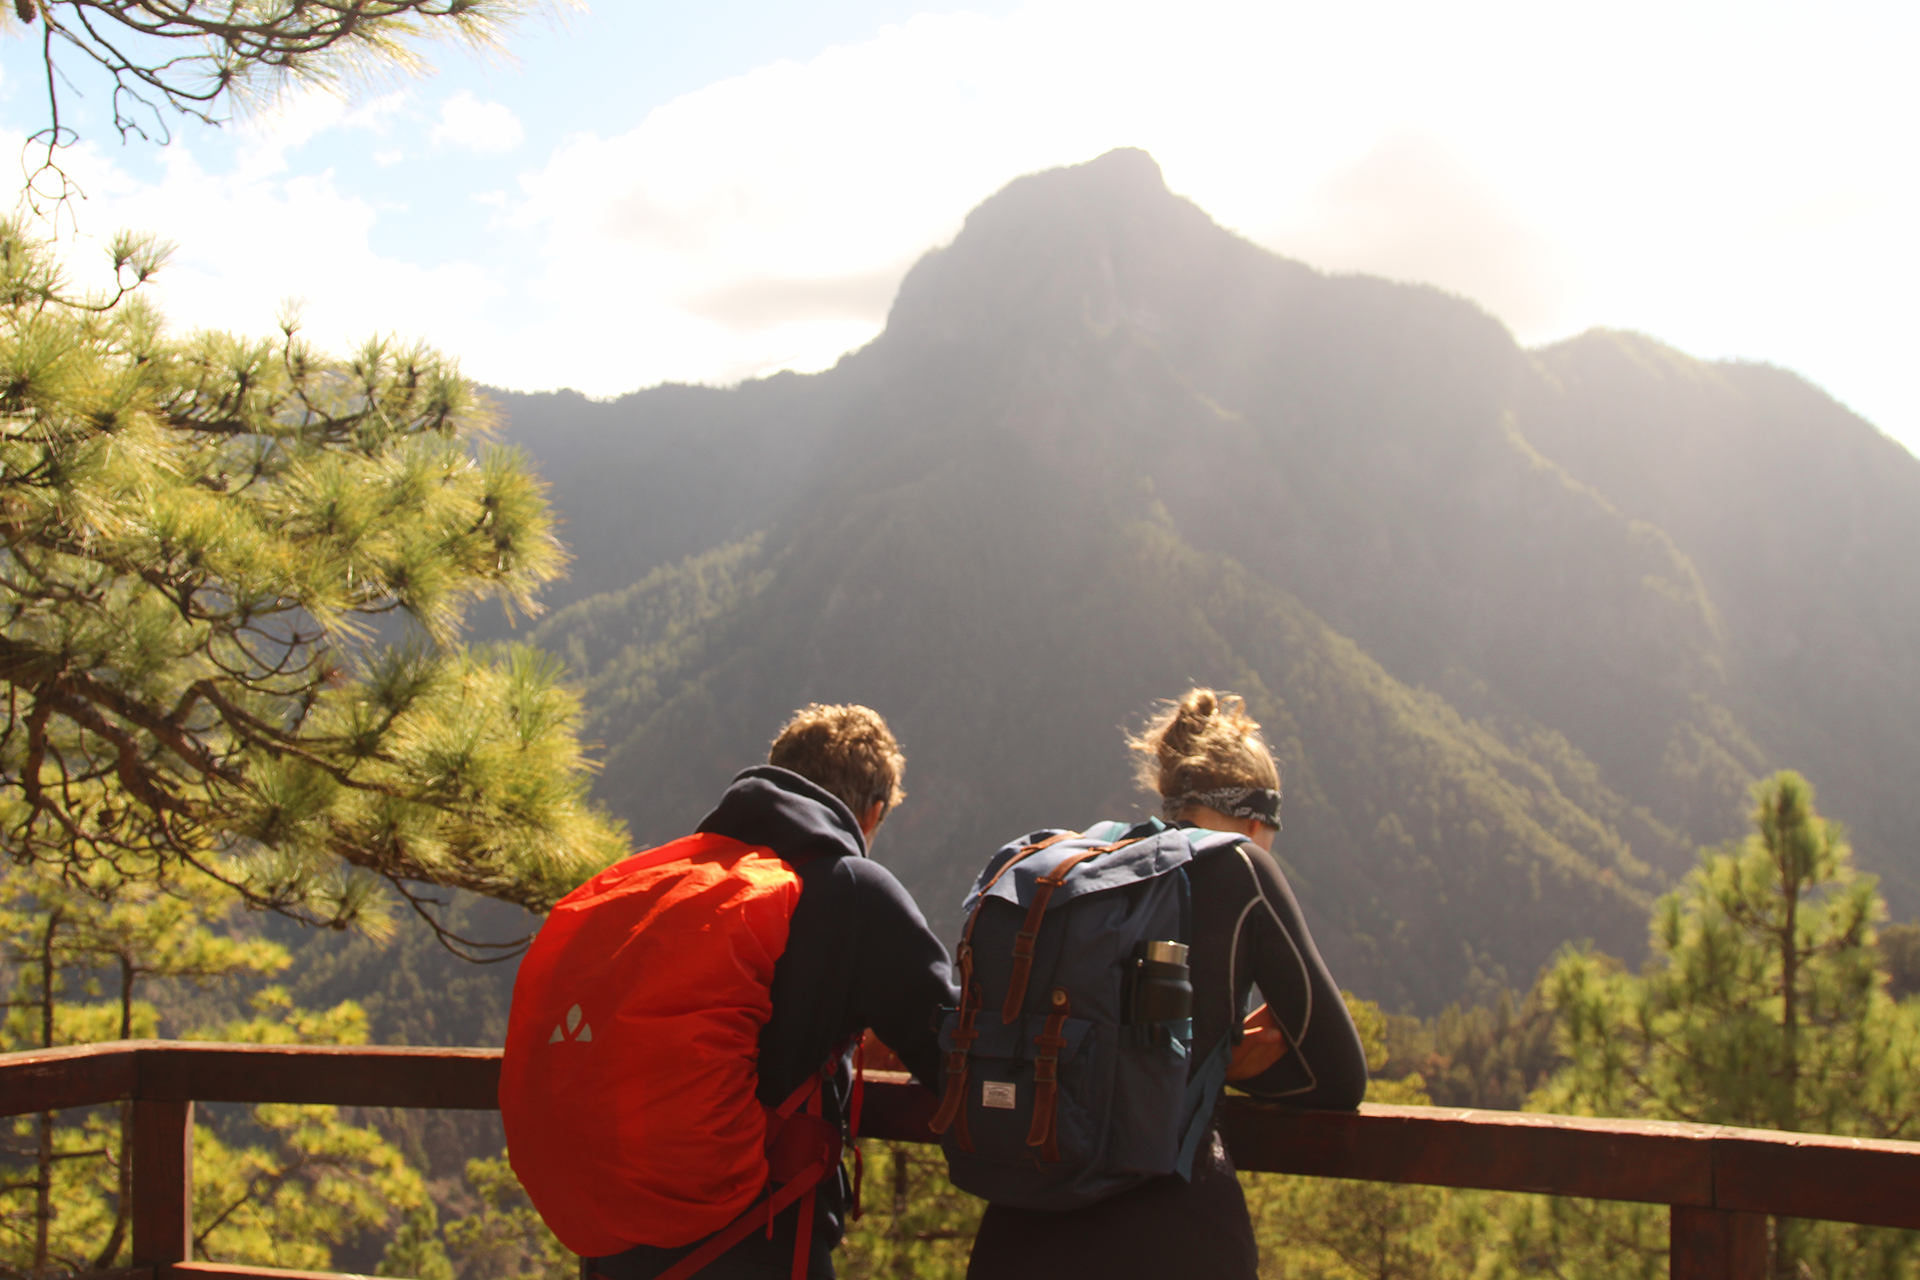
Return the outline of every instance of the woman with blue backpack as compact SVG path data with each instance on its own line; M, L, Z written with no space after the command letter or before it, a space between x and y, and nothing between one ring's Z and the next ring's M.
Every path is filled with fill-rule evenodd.
M1196 688L1158 714L1128 745L1140 755L1140 780L1162 798L1162 815L1137 824L1103 823L1083 831L1037 831L1003 848L983 871L966 903L968 922L960 945L961 1001L942 1027L945 1099L937 1119L955 1184L988 1200L967 1275L982 1280L1069 1276L1255 1280L1259 1257L1243 1195L1213 1118L1224 1082L1259 1098L1315 1109L1353 1109L1364 1097L1368 1075L1358 1035L1271 850L1280 825L1280 774L1241 698ZM1256 986L1266 1003L1248 1013Z

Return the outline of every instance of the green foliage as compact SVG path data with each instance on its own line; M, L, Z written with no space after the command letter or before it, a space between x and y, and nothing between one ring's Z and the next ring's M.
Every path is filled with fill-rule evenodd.
M1874 924L1883 911L1872 878L1854 873L1842 830L1813 810L1811 787L1792 773L1781 773L1756 788L1755 832L1742 843L1711 852L1680 889L1657 903L1652 926L1653 962L1637 977L1589 951L1571 951L1548 978L1547 996L1559 1017L1571 1063L1540 1097L1542 1108L1888 1138L1920 1134L1920 1119L1909 1110L1911 1081L1898 1078L1898 1057L1908 1022L1885 995L1874 952Z
M937 922L950 916L985 851L1024 827L1127 811L1134 803L1116 719L1195 678L1245 693L1287 769L1287 829L1277 850L1297 890L1315 907L1316 935L1336 943L1341 976L1399 1003L1439 1008L1465 974L1460 937L1488 938L1507 966L1532 972L1568 937L1584 932L1630 947L1658 879L1615 829L1584 806L1598 784L1570 797L1554 773L1432 692L1403 684L1293 598L1225 557L1202 554L1162 522L1074 508L1054 494L1009 504L991 479L945 476L856 500L825 545L785 544L772 533L657 571L635 587L569 606L535 635L587 681L590 735L608 743L602 795L650 843L691 827L729 774L757 753L796 695L857 698L887 712L910 753L913 797L889 823L878 848ZM1529 911L1513 912L1507 891L1528 895Z
M204 983L278 974L289 961L284 947L235 934L236 895L211 879L191 873L175 876L164 890L150 882L102 883L97 877L79 889L32 865L8 867L0 877L0 959L5 961L7 1012L0 1026L0 1050L78 1044L161 1031L159 1014L139 985L153 979ZM345 1123L335 1108L262 1104L232 1116L207 1111L195 1128L194 1239L196 1255L208 1260L301 1268L326 1268L334 1246L387 1226L392 1215L426 1203L421 1177L375 1127ZM0 1264L17 1272L111 1268L123 1259L128 1240L130 1104L15 1118L0 1166ZM178 1028L193 1036L251 1043L360 1043L366 1039L366 1014L350 1001L322 1011L297 1007L283 988L267 986L254 993L251 1013L208 1026Z
M869 1165L863 1192L863 1217L848 1225L839 1265L840 1273L852 1280L878 1280L883 1277L912 1277L916 1280L963 1280L984 1202L956 1189L947 1181L945 1158L939 1147L868 1141L861 1143Z
M447 884L543 907L623 849L621 831L586 806L573 697L557 684L558 667L536 651L474 652L454 644L466 608L486 597L523 610L564 562L539 485L516 453L475 447L490 413L452 363L427 348L375 339L345 361L314 351L288 320L274 342L207 333L174 339L141 297L69 298L48 248L9 223L0 227L0 664L8 705L0 730L0 844L15 861L46 865L77 884L162 880L190 867L261 904L337 924L377 924L377 878ZM128 289L155 270L162 254L149 242L123 241L115 255ZM374 627L390 615L414 629L406 644L373 644Z
M573 1280L578 1274L577 1260L556 1239L527 1200L503 1151L499 1157L469 1161L465 1177L478 1202L473 1211L444 1226L447 1247L457 1266L460 1280Z
M375 1269L375 1274L388 1277L409 1277L413 1280L454 1280L455 1272L444 1243L440 1238L437 1213L431 1205L422 1205L408 1213Z
M345 1124L334 1107L263 1104L251 1109L261 1139L241 1145L224 1141L207 1126L196 1126L194 1157L194 1242L196 1256L207 1260L309 1270L329 1270L333 1245L355 1240L363 1232L388 1226L395 1213L415 1212L427 1203L421 1176L374 1127Z
M1431 1102L1441 1106L1509 1110L1522 1110L1528 1097L1563 1061L1556 1047L1553 1015L1538 984L1521 996L1503 987L1491 993L1491 1003L1454 1002L1433 1019L1423 1020L1405 1015L1389 1017L1386 1039L1391 1051L1385 1069L1389 1075L1418 1071Z
M1755 786L1752 834L1742 842L1708 852L1680 889L1658 902L1652 920L1653 957L1639 976L1587 948L1569 949L1544 982L1569 1062L1529 1103L1543 1111L1681 1120L1879 1138L1920 1137L1920 1007L1889 1000L1876 961L1874 924L1884 911L1872 880L1854 873L1842 828L1815 812L1812 789L1799 775L1784 771ZM1548 1265L1575 1276L1649 1270L1665 1249L1665 1216L1642 1208L1557 1200L1534 1203L1510 1222L1509 1263ZM1772 1236L1776 1275L1913 1275L1920 1266L1920 1237L1838 1224L1778 1220Z
M1262 1276L1342 1280L1400 1276L1413 1280L1444 1274L1443 1256L1457 1245L1447 1234L1447 1194L1431 1188L1242 1172L1241 1179L1260 1249ZM1385 1080L1378 1075L1389 1062L1389 1018L1377 1004L1342 992L1366 1051L1370 1073L1367 1101L1420 1105L1429 1102L1420 1074Z
M1897 1000L1920 995L1920 921L1886 927L1880 930L1878 940L1881 965L1887 976L1887 993Z

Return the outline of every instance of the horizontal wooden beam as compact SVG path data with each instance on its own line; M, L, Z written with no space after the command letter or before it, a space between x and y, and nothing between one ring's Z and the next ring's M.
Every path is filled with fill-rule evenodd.
M497 1110L501 1051L494 1049L370 1046L254 1045L143 1041L138 1051L138 1097L163 1101L270 1102L475 1110Z
M338 1273L195 1261L175 1263L160 1269L161 1273L155 1280L258 1280L363 1280L358 1277L347 1277Z
M1590 1119L1528 1113L1369 1105L1357 1113L1301 1111L1238 1097L1227 1100L1221 1126L1235 1164L1240 1169L1365 1180L1713 1207L1715 1182L1711 1127L1678 1123Z
M903 1072L868 1072L861 1118L861 1136L916 1143L938 1143L939 1139L928 1127L941 1102L938 1095L914 1082L910 1074Z
M1366 1105L1356 1113L1296 1111L1243 1098L1228 1099L1222 1127L1239 1169L1365 1180L1634 1201L1920 1229L1920 1143L1870 1140L1680 1123L1588 1118L1514 1112Z
M136 1082L134 1054L127 1046L138 1042L118 1042L106 1045L87 1045L0 1055L0 1117L85 1106L127 1098L133 1095Z
M1235 1096L1225 1103L1222 1128L1241 1169L1402 1183L1614 1199L1920 1229L1920 1143L1874 1141L1685 1124L1424 1107L1365 1106L1357 1113L1303 1112ZM285 1102L480 1110L497 1108L500 1050L368 1046L266 1046L164 1041L136 1041L0 1056L0 1116L132 1098L153 1101ZM900 1073L871 1073L864 1095L862 1133L881 1140L929 1142L935 1096Z
M1725 1209L1920 1230L1920 1143L1873 1140L1759 1130L1719 1129L1715 1135L1715 1205Z

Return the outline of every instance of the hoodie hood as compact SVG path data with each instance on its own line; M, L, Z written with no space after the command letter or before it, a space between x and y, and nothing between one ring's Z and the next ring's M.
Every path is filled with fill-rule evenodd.
M852 812L842 800L795 772L769 765L752 767L738 774L715 808L700 823L697 830L768 848L790 864L834 856L865 857L866 843Z

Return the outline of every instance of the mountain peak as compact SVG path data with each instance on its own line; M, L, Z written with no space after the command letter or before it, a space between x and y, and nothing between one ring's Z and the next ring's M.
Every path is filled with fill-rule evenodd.
M1167 192L1162 171L1156 160L1145 150L1133 147L1118 147L1079 165L1064 167L1050 172L1076 175L1083 182L1109 184L1117 189Z
M924 255L904 280L888 322L888 339L940 346L1023 340L1031 323L1046 325L1091 315L1100 326L1137 304L1141 296L1175 285L1191 268L1244 245L1191 202L1170 192L1154 157L1138 148L1117 148L1081 164L1018 177L974 209L951 245Z

